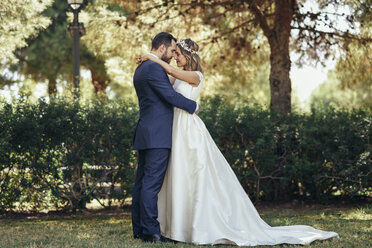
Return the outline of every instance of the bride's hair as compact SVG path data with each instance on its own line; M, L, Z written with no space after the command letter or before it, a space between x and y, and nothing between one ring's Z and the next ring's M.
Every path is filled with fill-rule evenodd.
M203 68L201 64L201 60L198 54L199 52L199 47L197 43L188 38L188 39L181 40L177 45L180 49L181 53L186 57L187 63L186 68L190 69L192 71L199 71L203 73ZM186 45L186 48L183 46Z

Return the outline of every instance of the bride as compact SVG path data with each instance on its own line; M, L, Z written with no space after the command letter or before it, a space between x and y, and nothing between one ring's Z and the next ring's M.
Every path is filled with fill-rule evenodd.
M338 233L319 230L309 226L299 225L271 227L261 218L251 201L243 189L230 166L214 142L202 120L196 115L192 115L178 108L174 108L172 143L171 154L163 185L158 197L158 219L163 236L176 241L198 244L232 244L240 246L246 246L288 244L308 244L316 240L321 240L338 237ZM170 80L175 90L186 97L195 101L199 98L203 86L204 78L198 50L199 46L189 38L177 43L177 50L174 56L178 66L184 70L175 68L151 54L141 54L141 62L149 59L160 64L170 76Z

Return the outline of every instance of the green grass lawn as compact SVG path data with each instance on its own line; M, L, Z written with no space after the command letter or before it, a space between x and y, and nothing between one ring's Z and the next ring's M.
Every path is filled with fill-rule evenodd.
M7 215L0 218L0 248L14 247L113 247L198 247L193 245L180 243L176 244L148 244L132 238L130 210L105 211L86 211L74 214L18 215ZM338 233L341 237L323 241L314 241L310 247L334 248L338 247L342 248L353 247L361 248L372 247L372 205L368 205L343 208L338 206L328 207L322 206L298 208L293 208L284 205L271 208L258 208L262 218L271 226L303 224L324 230L330 230ZM274 247L304 247L299 245L279 245ZM232 246L217 246L221 247L234 247Z

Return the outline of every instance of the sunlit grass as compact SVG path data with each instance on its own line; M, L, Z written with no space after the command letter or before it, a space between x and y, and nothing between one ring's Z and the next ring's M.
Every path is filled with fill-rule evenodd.
M11 218L8 216L0 220L0 247L115 247L197 247L192 245L180 243L176 244L148 244L132 238L130 210L123 210L121 211L86 211L82 213L70 214L17 217ZM261 217L269 224L273 226L302 224L309 225L324 230L330 230L339 233L340 239L335 238L323 241L316 241L311 244L311 247L333 248L338 247L356 247L360 248L371 247L372 227L372 205L352 208L346 209L335 208L303 209L291 209L287 207L282 207L269 210L260 210ZM272 247L304 247L299 245L282 245Z

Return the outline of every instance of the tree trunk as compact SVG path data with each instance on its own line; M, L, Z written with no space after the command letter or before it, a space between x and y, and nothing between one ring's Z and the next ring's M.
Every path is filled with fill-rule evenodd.
M108 85L109 81L109 79L106 73L104 72L99 73L97 70L91 69L90 68L92 77L92 83L94 87L95 91L95 93L100 95L104 97L106 96L105 91Z
M270 75L270 84L271 96L270 111L274 117L276 112L286 115L291 112L291 81L289 76L291 63L289 53L289 43L291 28L290 24L293 18L293 15L295 0L275 0L275 12L273 22L268 22L266 16L257 4L257 1L249 0L248 2L251 10L268 40L270 47L270 62L271 66ZM278 138L276 146L276 156L275 167L279 176L281 173L286 160L286 155L284 141L284 135L280 129L275 133ZM274 181L275 186L274 197L275 201L283 192L280 186L282 182L278 182ZM277 122L276 125L281 126Z
M270 77L270 83L271 97L270 108L271 112L280 112L283 114L289 114L291 111L291 81L289 75L291 63L289 56L288 45L287 47L279 41L278 44L274 44L271 49L270 62L271 66Z
M56 84L56 78L48 78L48 94L50 97L54 96L57 91Z
M269 42L271 51L270 60L271 65L270 78L271 98L270 111L274 112L278 111L284 114L287 114L291 112L291 81L289 75L291 63L289 53L289 41L291 29L290 25L293 18L293 12L295 0L275 0L275 12L273 24L270 25L260 7L258 6L256 1L250 0L248 3L258 22Z
M275 17L273 29L272 29L268 38L271 50L270 61L271 66L270 77L271 100L270 107L271 112L279 111L284 114L289 114L291 111L291 81L289 76L291 64L289 52L289 41L291 29L290 25L293 17L293 0L275 0Z

